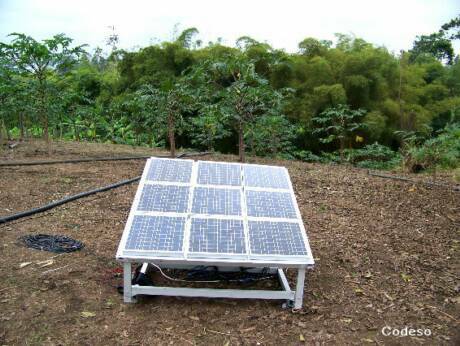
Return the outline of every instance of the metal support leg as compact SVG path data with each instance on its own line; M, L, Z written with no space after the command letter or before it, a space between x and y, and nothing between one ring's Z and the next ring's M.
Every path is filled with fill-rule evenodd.
M305 279L305 267L302 267L298 269L298 273L297 278L295 295L294 302L294 309L299 309L302 307L303 299L303 295Z
M131 263L129 262L124 262L123 267L123 271L124 285L123 289L124 301L126 303L135 303L136 299L132 296L132 282Z

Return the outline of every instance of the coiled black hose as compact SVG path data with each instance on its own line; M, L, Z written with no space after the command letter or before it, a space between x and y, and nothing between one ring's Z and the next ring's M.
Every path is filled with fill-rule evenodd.
M55 253L68 253L76 251L82 249L85 245L79 241L66 236L58 235L36 234L38 235L28 235L18 238L26 247L35 249L43 251L47 251Z

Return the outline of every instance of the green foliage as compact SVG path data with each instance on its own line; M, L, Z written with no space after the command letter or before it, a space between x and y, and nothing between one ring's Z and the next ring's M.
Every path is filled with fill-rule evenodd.
M9 136L18 136L42 135L50 131L51 136L74 140L103 141L153 146L170 146L172 152L176 145L228 152L239 150L242 160L246 149L252 154L286 157L318 162L348 161L354 165L378 168L389 167L399 159L385 148L371 143L378 142L408 155L416 166L448 165L446 159L432 165L440 155L433 148L445 147L429 142L445 135L439 133L446 125L460 121L460 60L452 55L450 40L458 39L458 17L443 26L437 34L417 37L413 51L397 55L351 35L337 34L335 43L309 38L299 42L299 53L287 53L248 36L239 37L235 47L223 46L220 40L202 45L196 28L186 29L170 42L163 42L127 52L116 48L118 38L113 28L108 54L97 48L92 54L84 55L82 46L73 48L71 39L62 34L40 42L24 34L13 34L9 43L0 43L0 124L3 141Z
M411 51L411 61L415 61L419 56L425 54L433 56L437 59L441 61L446 60L448 64L452 63L454 55L454 51L450 40L444 37L444 32L439 32L428 35L424 35L418 36Z
M214 104L204 106L200 110L200 115L196 117L191 118L190 131L191 142L194 146L207 149L209 151L213 151L215 148L215 142L231 136L231 134L226 123L225 122L226 120L220 111L218 105Z
M49 140L49 115L53 110L52 94L51 90L54 89L53 80L54 75L61 76L67 74L84 52L82 46L71 48L72 39L62 34L55 35L51 39L47 39L39 42L29 36L19 33L11 33L12 40L10 44L0 43L0 53L2 60L6 58L10 61L11 67L18 75L31 79L30 85L36 90L35 95L36 108L43 124L45 137Z
M322 156L317 155L308 150L299 150L301 151L296 151L294 154L294 158L302 161L309 162L327 162L327 160Z
M150 114L147 121L153 127L160 130L167 131L167 135L169 140L171 156L175 157L176 144L175 135L183 131L185 124L183 118L183 114L191 109L193 102L194 102L188 88L187 80L183 78L179 78L174 81L169 81L164 84L162 88L154 88L149 85L143 86L138 92Z
M373 169L389 169L394 167L401 163L401 158L399 153L395 152L388 147L375 142L374 144L367 145L360 149L353 149L355 150L346 149L344 154L345 154L347 162L351 163L359 167Z
M445 23L442 27L442 32L446 35L452 40L456 39L460 39L460 15L459 15L447 23ZM449 32L451 32L450 34L449 36Z
M290 153L294 150L293 141L295 140L297 131L296 127L289 122L284 116L274 115L268 115L257 119L247 130L245 134L245 138L248 145L248 149L254 154L260 156L270 156L274 157Z
M457 124L448 125L438 136L427 140L420 144L409 144L404 153L404 165L409 171L416 172L420 170L436 170L437 167L446 168L458 168L460 163L460 123L455 123Z
M229 123L238 134L239 142L238 142L240 162L245 160L245 150L244 135L248 127L261 117L269 115L276 115L280 113L283 98L283 94L279 91L274 90L269 84L268 80L260 76L255 69L255 64L244 55L229 56L224 60L213 62L210 65L210 79L217 87L215 92L211 93L218 102L220 111Z
M354 134L366 126L362 123L362 119L366 113L364 109L353 110L347 105L340 104L336 107L327 109L317 116L312 119L317 127L312 133L321 135L320 140L323 143L330 143L338 140L339 144L339 150L341 158L343 159L343 152L347 143L351 146L350 138Z

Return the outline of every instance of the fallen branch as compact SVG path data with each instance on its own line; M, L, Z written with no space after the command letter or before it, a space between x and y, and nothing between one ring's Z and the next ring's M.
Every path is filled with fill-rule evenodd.
M212 333L224 335L229 336L231 336L231 334L229 333L222 332L206 328L205 330Z
M460 186L455 186L447 184L425 181L416 180L404 177L399 176L395 176L378 173L376 173L368 171L368 175L374 176L382 178L397 180L408 182L416 184L423 184L431 186L436 186L448 188L453 190L454 191L460 191Z

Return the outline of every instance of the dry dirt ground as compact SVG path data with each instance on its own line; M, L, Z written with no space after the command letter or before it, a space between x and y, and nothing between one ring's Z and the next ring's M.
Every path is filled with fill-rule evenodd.
M284 165L289 169L316 262L316 268L308 273L304 299L304 309L296 313L281 308L281 303L276 301L206 299L190 299L170 297L146 297L133 305L124 304L116 288L121 283L120 268L114 257L136 188L135 184L75 201L42 214L0 226L0 344L91 345L142 345L146 344L221 345L369 344L460 344L459 253L460 193L441 187L432 187L368 176L365 170L341 166L250 158L254 162ZM65 196L139 175L144 167L144 161L121 161L22 167L0 167L0 216L28 209ZM79 143L54 143L53 159L138 154L156 154L152 150L125 146ZM18 236L38 233L61 234L83 241L86 246L82 251L57 256L18 245ZM46 159L45 146L39 142L30 142L0 153L1 161ZM381 335L383 326L397 327L428 328L433 335L427 337L394 337ZM234 156L205 156L209 160L236 160ZM294 270L287 275L294 278Z

